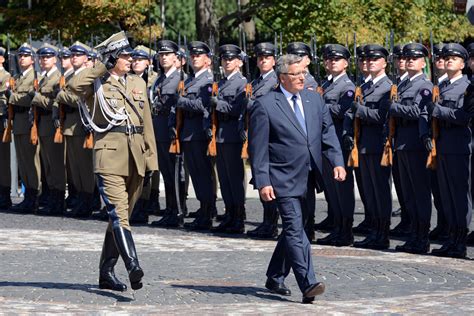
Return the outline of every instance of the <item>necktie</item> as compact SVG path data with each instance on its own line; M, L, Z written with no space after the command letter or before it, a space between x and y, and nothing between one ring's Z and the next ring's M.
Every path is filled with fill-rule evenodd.
M124 87L126 88L126 81L124 77L120 77L119 80L119 81L123 86Z
M294 95L291 97L292 103L293 101L293 106L296 117L305 134L307 134L306 126L304 117L297 103L297 97L298 96Z

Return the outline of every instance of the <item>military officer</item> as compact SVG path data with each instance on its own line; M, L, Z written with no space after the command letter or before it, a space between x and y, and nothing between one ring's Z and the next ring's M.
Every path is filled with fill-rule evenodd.
M329 235L324 238L319 239L315 242L323 245L348 246L353 243L353 236L352 227L355 203L354 188L354 181L351 168L346 165L347 175L345 182L339 182L334 179L333 168L327 159L323 158L323 178L327 201L334 213L334 220L335 228ZM354 96L355 87L346 72L350 55L349 51L343 46L338 44L329 44L325 50L324 55L331 78L328 82L327 86L324 90L323 97L331 115L340 144L342 140L343 122L345 113L351 106ZM347 162L349 151L345 150L343 153L345 162Z
M370 235L362 241L354 242L354 246L375 249L389 249L389 240L388 235L390 227L390 220L392 204L390 176L390 167L382 167L380 163L383 151L384 139L383 132L389 106L390 89L392 83L385 73L386 62L389 52L381 45L371 44L365 46L364 50L367 60L370 79L363 90L363 104L353 101L351 108L351 113L360 119L359 160L359 169L369 211L374 211ZM351 141L350 131L343 131L346 138L345 143ZM344 126L352 126L351 122ZM345 117L350 120L350 115Z
M255 52L257 56L257 66L259 70L259 77L252 82L252 98L248 103L246 111L250 109L256 99L266 94L275 88L278 84L277 76L274 70L276 51L276 47L271 43L263 42L265 43L260 43L255 46ZM278 221L278 214L276 202L272 201L266 202L261 199L263 207L263 222L253 230L247 231L247 235L250 237L265 238L275 238L278 234L278 229L277 225ZM246 114L242 115L241 121L243 122Z
M209 46L202 42L194 41L188 44L188 48L194 72L194 76L188 78L185 82L185 95L179 97L176 106L171 111L171 126L175 126L176 118L176 111L182 111L183 122L181 130L178 132L185 163L187 166L198 199L200 203L200 209L195 220L190 223L185 223L184 227L194 230L206 230L211 228L212 224L211 216L215 200L211 171L212 167L210 158L207 154L208 148L208 143L212 138L210 118L210 100L212 88L213 77L209 69L211 63ZM170 134L171 141L175 136L175 129L171 129Z
M151 223L153 226L166 227L177 227L183 224L183 218L178 214L177 195L178 192L181 206L184 206L184 196L185 192L183 172L182 157L176 155L170 152L171 139L170 138L170 129L173 137L175 136L174 126L170 125L170 114L172 107L176 106L178 86L181 79L181 73L175 66L178 55L179 46L174 42L169 40L162 40L158 42L158 53L159 61L163 71L153 85L151 94L154 129L158 152L158 161L164 182L166 202L166 209L163 217L159 220ZM178 170L174 169L178 166ZM174 178L178 175L177 179Z
M469 225L471 221L472 204L470 188L471 129L469 125L472 114L464 110L464 96L469 83L468 78L462 72L469 55L464 47L456 43L449 43L444 46L442 53L445 60L445 67L448 77L440 88L440 102L427 104L426 109L431 116L439 121L439 136L436 142L437 158L437 165L436 170L440 188L441 199L450 230L449 239L443 243L441 248L432 250L432 255L460 258L466 258L466 241Z
M102 57L103 63L99 63L93 68L82 70L70 84L71 90L89 100L95 107L101 107L91 111L94 116L87 115L87 125L94 130L94 170L98 179L99 190L104 201L109 215L109 223L105 237L100 263L99 288L126 291L126 286L115 277L114 268L120 254L126 266L132 289L136 290L142 287L143 271L140 267L129 223L129 217L137 200L140 196L144 181L149 181L152 172L158 170L156 150L146 84L143 79L129 73L131 66L131 49L124 31L113 35L96 47ZM92 102L95 95L97 103Z
M84 218L88 217L92 214L95 184L95 179L93 171L93 163L92 150L82 147L86 136L86 131L83 127L80 112L80 107L81 99L70 90L70 86L74 80L78 79L78 74L86 69L87 58L87 53L91 50L90 47L80 42L75 42L70 48L71 53L72 71L68 70L64 74L66 82L65 88L60 91L56 97L57 103L62 109L64 113L63 128L63 133L65 137L66 151L66 155L70 165L70 174L68 174L78 194L78 201L73 207L69 215L73 217Z
M224 71L224 77L219 82L219 90L218 95L211 98L211 106L217 113L217 129L216 133L217 153L216 161L218 177L227 215L220 224L212 229L213 232L240 233L244 233L245 199L244 166L241 154L243 141L239 129L239 116L243 110L242 108L247 106L247 102L244 91L247 82L240 72L240 67L243 57L242 51L238 46L231 44L226 44L219 47L219 54L221 65Z
M11 188L10 153L10 142L4 143L0 140L0 210L3 211L8 210L12 204L10 193L11 195ZM5 59L6 50L2 47L0 47L0 137L3 137L8 118L8 107L7 92L9 95L9 85L10 73L6 71L3 66ZM16 65L9 65L10 69Z
M147 84L148 92L158 76L157 75L150 66L151 56L155 54L151 49L143 45L139 45L132 51L132 72L142 78ZM142 195L135 205L134 210L130 218L130 224L144 224L148 223L148 213L147 209L151 199L157 201L159 197L157 194L159 189L159 173L157 172L152 178L146 187L143 188ZM152 185L154 196L151 196Z
M311 63L311 48L307 44L300 42L293 42L288 44L286 51L287 54L292 54L297 55L303 58L303 62L306 66L305 67L306 72L305 79L305 89L316 91L318 84L314 78L309 71L309 66Z
M38 195L40 187L41 172L39 150L39 143L33 145L30 140L30 136L31 122L29 112L31 108L31 102L35 94L34 89L34 59L35 51L30 45L25 43L17 50L18 62L21 72L15 77L15 88L11 93L8 103L13 105L14 114L13 129L15 148L17 154L19 171L21 179L25 187L25 195L24 199L20 204L12 206L11 210L14 212L27 213L33 213L37 211L38 207Z
M431 217L431 199L430 172L426 167L426 161L430 148L424 144L431 142L428 125L428 113L420 113L426 103L431 101L431 93L425 93L432 90L433 85L426 77L422 70L426 66L425 59L428 55L428 50L422 44L416 43L405 44L402 55L406 58L407 77L398 87L399 100L390 105L389 115L396 120L396 131L394 139L394 148L397 153L396 157L398 165L398 170L392 172L399 172L398 176L403 194L399 198L404 198L403 203L410 218L411 228L409 239L402 245L397 246L395 250L413 253L422 254L429 252L429 240L428 236Z

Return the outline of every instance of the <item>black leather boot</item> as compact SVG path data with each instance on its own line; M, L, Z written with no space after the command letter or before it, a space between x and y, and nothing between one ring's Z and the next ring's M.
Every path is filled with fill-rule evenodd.
M212 226L212 220L211 216L212 208L212 204L210 203L201 203L201 206L198 217L192 222L190 223L186 223L185 222L184 227L191 230L209 230Z
M37 215L50 216L55 215L53 214L55 205L58 197L58 191L54 189L49 189L48 194L48 200L46 205L41 207L41 203L39 208L36 213Z
M354 234L367 235L371 233L372 229L373 218L366 216L364 220L357 226L352 229L354 230L352 230Z
M143 287L142 281L142 277L145 275L139 264L135 247L131 231L128 230L121 227L113 227L113 235L114 239L117 249L125 264L125 266L129 275L129 279L133 290L137 290Z
M316 244L323 245L333 245L335 244L335 240L339 237L339 235L342 229L342 219L338 216L334 216L334 221L333 219L334 226L333 230L326 236L324 238L320 238L316 240Z
M445 257L449 257L448 253L452 250L456 243L457 231L453 226L450 230L448 239L444 242L441 248L435 249L434 248L431 252L432 255L437 256Z
M412 237L412 231L416 230L412 229L409 217L403 214L407 211L403 212L402 213L401 220L399 224L391 230L390 231L390 236L397 237L408 237L406 236ZM412 223L415 227L416 229L416 223Z
M68 195L66 199L66 207L69 209L71 209L75 207L78 202L80 202L79 193L73 185L68 184L67 191L68 191Z
M379 220L375 218L372 218L370 226L368 235L365 239L361 241L357 241L353 243L353 246L359 248L368 248L368 245L375 241L377 238L379 226Z
M24 200L20 203L16 205L13 205L10 209L10 211L23 214L33 214L37 212L39 207L38 198L39 191L38 190L30 189L25 189L25 191Z
M396 251L406 252L411 253L418 239L419 231L419 226L417 223L413 222L412 221L412 225L410 225L411 231L408 238L405 243L401 245L397 245L395 248ZM389 231L392 232L393 230Z
M275 233L276 224L273 224L275 216L276 210L272 202L263 202L263 219L262 223L252 230L247 231L247 236L254 238L274 238L278 232ZM276 220L278 220L278 214L276 214Z
M343 217L342 218L342 228L339 234L337 239L335 240L333 245L339 247L352 245L354 241L354 237L352 229L353 222L353 218Z
M173 228L179 227L183 225L183 216L178 214L178 211L176 203L176 198L169 202L171 203L169 206L170 209L167 209L165 214L164 215L160 220L152 222L151 225L156 227Z
M216 233L225 233L227 228L231 226L235 218L236 214L235 206L231 205L225 205L225 214L221 216L221 221L219 225L211 228L211 232ZM219 215L216 216L219 217Z
M118 261L119 253L115 244L112 232L106 232L103 245L100 261L99 288L102 289L106 289L123 292L127 290L127 286L118 279L115 275L114 271L114 267Z
M318 231L328 232L332 230L335 226L334 221L334 216L328 213L328 215L324 220L317 224L314 224L314 230L320 230Z
M429 231L430 224L429 222L427 223L419 222L417 226L417 235L416 240L412 245L411 249L408 252L415 254L424 254L428 253L430 248Z
M245 206L243 205L234 205L233 208L234 215L231 224L226 228L225 232L229 234L243 234L245 230L244 217L245 219Z
M446 241L449 237L449 232L450 230L447 224L445 223L438 223L438 224L429 234L429 236L430 240L435 241Z
M136 203L134 207L131 215L129 219L130 224L147 224L148 222L148 215L145 209L146 200L140 198Z
M68 216L75 218L88 218L93 214L94 194L92 193L80 192L78 195L80 201L78 202L68 214Z
M146 210L147 214L151 215L154 214L160 210L159 195L159 191L157 190L153 190L153 188L150 192L149 201L147 205Z
M48 205L49 197L50 193L50 189L46 181L42 181L41 189L41 193L38 198L39 207L44 207Z
M448 256L454 258L466 259L467 252L466 243L468 230L467 228L459 227L456 231L456 238L455 243L448 252Z
M384 250L389 248L390 246L389 234L390 228L390 219L381 219L383 220L379 220L379 223L377 236L375 240L371 242L367 245L367 248L371 249L380 250Z
M0 186L0 211L5 211L9 210L12 205L11 196L10 191L11 193L11 191L10 187L6 187Z
M51 215L56 216L63 216L66 210L65 205L65 191L59 191L58 189L57 194L57 196L56 203L53 209L53 211Z
M279 216L278 209L276 203L277 202L270 202L274 205L269 205L268 210L268 225L261 230L258 235L259 238L263 238L270 239L276 238L278 235L278 220Z

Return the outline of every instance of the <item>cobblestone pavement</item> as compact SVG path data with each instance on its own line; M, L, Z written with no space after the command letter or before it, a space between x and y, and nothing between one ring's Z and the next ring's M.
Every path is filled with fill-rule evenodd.
M238 236L213 235L206 233L192 233L182 230L152 228L148 226L134 226L134 235L141 264L145 272L144 288L138 291L121 293L98 289L98 264L106 223L101 221L0 213L0 264L2 276L0 280L0 314L60 313L87 314L234 314L269 314L298 315L322 313L327 314L356 314L379 313L412 314L474 314L474 261L413 255L389 251L373 251L346 247L338 248L312 245L313 258L318 279L326 283L327 291L311 305L300 305L301 297L292 273L286 282L293 292L292 296L282 297L268 293L264 287L266 268L275 244L274 240L256 240ZM252 229L262 216L261 206L257 199L249 199L247 205L247 229ZM325 202L318 200L317 221L326 217ZM124 264L120 261L115 272L122 281L127 280ZM192 198L188 204L190 210L197 208L197 202ZM356 225L361 219L360 201L356 213ZM391 250L402 241L392 240ZM474 248L468 248L469 256L474 258ZM393 218L392 226L398 223L399 218ZM217 205L222 211L222 201Z

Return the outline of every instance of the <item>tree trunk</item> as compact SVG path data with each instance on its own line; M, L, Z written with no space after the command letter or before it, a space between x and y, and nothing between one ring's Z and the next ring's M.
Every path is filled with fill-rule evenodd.
M256 32L255 23L253 18L249 19L251 20L245 21L244 19L243 25L243 29L246 35L247 42L249 43L253 43L255 40ZM239 0L241 1L241 5L243 6L247 5L250 1L251 0Z
M217 44L218 42L218 34L216 31L216 21L215 17L213 13L213 0L196 0L195 4L196 10L196 28L198 40L209 43L209 38L212 33L214 37Z

